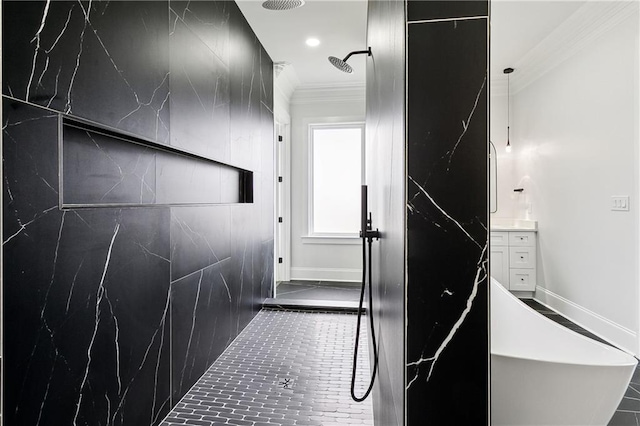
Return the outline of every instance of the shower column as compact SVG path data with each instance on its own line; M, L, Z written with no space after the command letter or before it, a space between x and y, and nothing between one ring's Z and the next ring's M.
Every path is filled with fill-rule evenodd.
M489 425L489 381L488 236L488 1L383 1L369 2L368 43L374 53L367 73L367 181L374 224L383 234L374 257L375 315L379 318L380 378L375 393L374 414L377 425L431 425L454 424Z

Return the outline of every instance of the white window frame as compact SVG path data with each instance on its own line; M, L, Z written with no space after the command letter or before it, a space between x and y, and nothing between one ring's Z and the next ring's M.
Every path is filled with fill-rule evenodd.
M314 148L313 131L316 129L336 129L357 128L361 130L361 184L364 184L366 175L365 150L365 121L350 121L346 122L312 123L308 124L308 207L308 228L307 236L302 238L304 243L321 243L330 242L336 244L360 244L358 230L354 233L320 233L314 232L314 220L313 216L314 208L314 194L313 190L314 186L314 156L313 158Z

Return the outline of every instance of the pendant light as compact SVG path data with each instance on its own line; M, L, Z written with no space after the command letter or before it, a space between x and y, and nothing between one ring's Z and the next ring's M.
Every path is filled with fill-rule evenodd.
M510 142L510 84L509 75L515 70L512 68L506 68L503 70L504 74L507 74L508 84L507 108L507 141L505 151L508 153L510 153L512 149Z

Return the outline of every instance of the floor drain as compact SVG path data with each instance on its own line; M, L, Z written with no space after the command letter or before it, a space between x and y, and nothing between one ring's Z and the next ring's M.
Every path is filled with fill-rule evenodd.
M285 389L291 389L293 386L293 379L289 378L284 378L279 381L279 386Z

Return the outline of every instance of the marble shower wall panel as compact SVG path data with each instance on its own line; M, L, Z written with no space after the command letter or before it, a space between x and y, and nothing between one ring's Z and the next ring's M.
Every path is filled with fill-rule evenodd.
M231 163L240 167L252 170L259 170L261 166L260 156L261 118L261 83L260 76L261 66L260 44L252 30L246 22L242 14L235 3L231 3L231 8L230 61L230 84L231 106L230 112L231 120L230 134L231 142Z
M229 284L229 275L230 259L227 258L219 263L207 267L175 281L171 285L172 304L171 313L173 367L172 371L173 389L172 395L174 405L186 393L230 343L237 334L233 313L231 292Z
M156 141L169 142L169 21L167 1L141 1L135 2L3 1L3 43L5 52L11 52L11 61L3 61L3 94L130 132Z
M3 99L3 167L4 171L3 200L3 226L4 244L23 234L28 234L30 226L37 223L39 219L56 213L58 206L58 171L57 114L16 101Z
M93 424L99 419L110 419L111 425L152 424L169 411L169 328L167 323L169 302L169 213L167 209L142 210L128 209L61 211L57 208L56 194L46 181L55 178L57 129L49 111L13 101L5 101L3 123L5 175L4 195L5 209L3 224L5 230L4 261L4 296L10 302L4 305L5 421L9 424L33 425L42 424Z
M260 73L261 95L261 102L273 113L274 93L274 83L273 74L274 70L271 59L262 45L260 45Z
M253 317L259 308L256 303L260 301L262 290L258 288L263 281L263 277L259 276L260 249L259 236L259 221L256 221L257 215L257 206L249 204L231 206L231 227L234 238L231 253L230 280L236 284L231 290L235 323L234 331L240 332ZM270 280L270 277L264 277L264 280Z
M224 64L229 65L230 28L231 29L230 21L232 10L237 13L237 9L233 3L228 1L178 1L170 0L169 4L173 14L172 19L177 17L183 21L186 26L206 44L209 48Z
M172 264L171 279L174 281L208 267L230 257L232 247L231 206L199 206L197 207L173 207L171 217L171 254ZM238 243L234 240L233 245Z
M171 109L175 112L171 116L171 144L185 150L197 153L208 158L228 163L230 155L229 129L230 121L229 68L185 23L180 17L172 13L171 54ZM193 2L198 3L209 4L209 2Z
M3 53L12 60L3 62L3 157L4 301L4 347L3 420L10 425L157 425L171 408L171 399L181 395L255 315L263 299L270 296L273 280L273 222L274 164L272 63L233 1L186 2L160 1L120 2L8 1L3 2ZM65 123L92 121L86 126L107 130L91 139L84 129L72 131L73 137L65 142L64 152L70 155L65 170L59 170L59 126L62 114ZM74 203L101 203L102 207L60 205L59 174L64 173L63 183L78 190ZM240 199L239 183L251 180L252 200ZM247 173L202 159L198 155L245 169ZM163 207L158 204L195 203L208 205ZM197 155L177 155L172 148L186 150ZM112 133L108 129L123 131L125 141ZM62 196L73 194L66 185ZM128 209L114 204L136 204Z
M487 112L487 18L408 24L408 95L407 260L407 423L412 424L488 424L488 341L487 232L488 219L487 206Z

